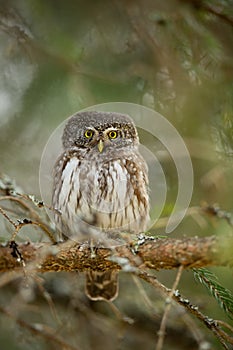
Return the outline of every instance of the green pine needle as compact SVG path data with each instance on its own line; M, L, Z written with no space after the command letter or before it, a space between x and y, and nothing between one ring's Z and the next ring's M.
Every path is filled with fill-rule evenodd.
M232 292L219 284L217 276L212 272L205 268L201 268L197 269L193 269L195 279L199 281L200 283L206 287L209 292L217 301L221 308L225 311L229 318L233 319L233 296Z

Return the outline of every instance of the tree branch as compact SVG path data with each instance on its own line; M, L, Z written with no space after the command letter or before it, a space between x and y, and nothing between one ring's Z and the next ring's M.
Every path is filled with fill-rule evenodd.
M233 257L232 252L233 240L233 236L225 237L217 237L213 236L200 238L196 237L179 239L167 238L155 238L139 235L136 240L130 242L124 245L113 248L96 248L96 254L93 259L89 244L82 244L71 241L54 245L47 243L33 243L9 244L0 246L0 272L9 271L30 264L30 267L41 272L58 271L84 271L88 269L103 271L111 269L129 269L129 267L147 267L153 269L174 269L182 265L185 268L197 268L205 266L233 266Z

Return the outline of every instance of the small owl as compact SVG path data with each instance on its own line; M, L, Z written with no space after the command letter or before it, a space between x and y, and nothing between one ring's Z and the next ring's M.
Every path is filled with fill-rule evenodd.
M139 140L136 128L132 119L127 115L111 112L86 111L75 114L68 121L64 129L62 140L64 150L54 166L53 206L60 214L55 214L55 220L63 236L79 239L89 239L92 227L101 236L103 232L106 237L113 237L122 232L137 233L145 231L149 220L148 169L145 161L139 152ZM86 291L89 298L93 300L112 300L116 298L118 291L118 274L114 271L97 271L89 270L87 274Z

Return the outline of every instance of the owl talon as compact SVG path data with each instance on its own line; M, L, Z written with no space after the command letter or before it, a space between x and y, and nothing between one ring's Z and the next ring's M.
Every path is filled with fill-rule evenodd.
M91 249L91 259L97 258L96 257L96 255L95 250Z
M91 255L91 259L95 259L96 257L96 246L95 248L93 239L90 239L90 245Z

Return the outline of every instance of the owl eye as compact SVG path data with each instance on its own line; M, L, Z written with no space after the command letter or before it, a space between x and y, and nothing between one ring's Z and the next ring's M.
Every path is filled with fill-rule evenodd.
M114 139L118 137L118 132L116 131L110 131L108 134L108 135L110 139Z
M91 130L86 130L84 134L85 137L89 139L90 138L93 136L93 131Z

